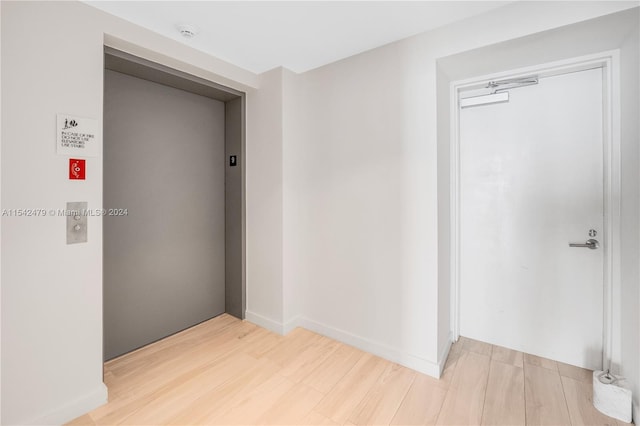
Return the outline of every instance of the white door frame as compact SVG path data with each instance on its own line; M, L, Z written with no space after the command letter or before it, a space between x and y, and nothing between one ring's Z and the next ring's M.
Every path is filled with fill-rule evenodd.
M456 81L450 82L450 115L451 119L450 138L450 212L451 234L450 238L451 308L451 332L453 341L457 341L460 334L460 196L460 157L459 112L458 101L460 91L483 87L491 80L529 76L533 74L544 77L568 73L599 67L603 68L603 120L604 220L603 245L604 249L603 340L603 368L610 368L612 363L619 365L621 340L620 333L620 321L621 291L619 259L620 235L620 111L619 49L585 56Z

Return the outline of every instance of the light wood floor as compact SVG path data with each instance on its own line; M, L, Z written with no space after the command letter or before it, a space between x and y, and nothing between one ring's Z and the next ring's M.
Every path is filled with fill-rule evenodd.
M591 404L591 371L463 338L453 346L442 378L438 380L303 329L297 329L282 337L252 324L223 315L105 364L105 382L109 389L109 403L75 420L69 424L109 425L122 424L150 425L227 424L371 425L376 424L408 425L427 424L460 425L491 424L514 425L617 425L616 421L597 412Z

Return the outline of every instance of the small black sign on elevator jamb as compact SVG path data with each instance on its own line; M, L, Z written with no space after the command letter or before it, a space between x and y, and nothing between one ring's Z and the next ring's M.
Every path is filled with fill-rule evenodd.
M229 161L229 166L231 167L235 167L237 164L237 156L235 155L231 155Z

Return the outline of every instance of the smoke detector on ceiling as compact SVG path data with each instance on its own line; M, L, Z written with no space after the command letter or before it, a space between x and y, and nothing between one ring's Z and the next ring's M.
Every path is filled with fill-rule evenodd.
M190 39L194 37L198 34L198 30L195 26L188 24L181 24L183 25L178 25L178 29L181 35L185 38Z

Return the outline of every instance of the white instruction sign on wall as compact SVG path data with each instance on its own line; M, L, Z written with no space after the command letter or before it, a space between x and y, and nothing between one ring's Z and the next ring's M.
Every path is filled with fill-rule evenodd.
M57 142L57 154L62 155L84 157L97 157L99 153L98 126L99 126L98 120L65 114L57 114L57 132L56 136Z

